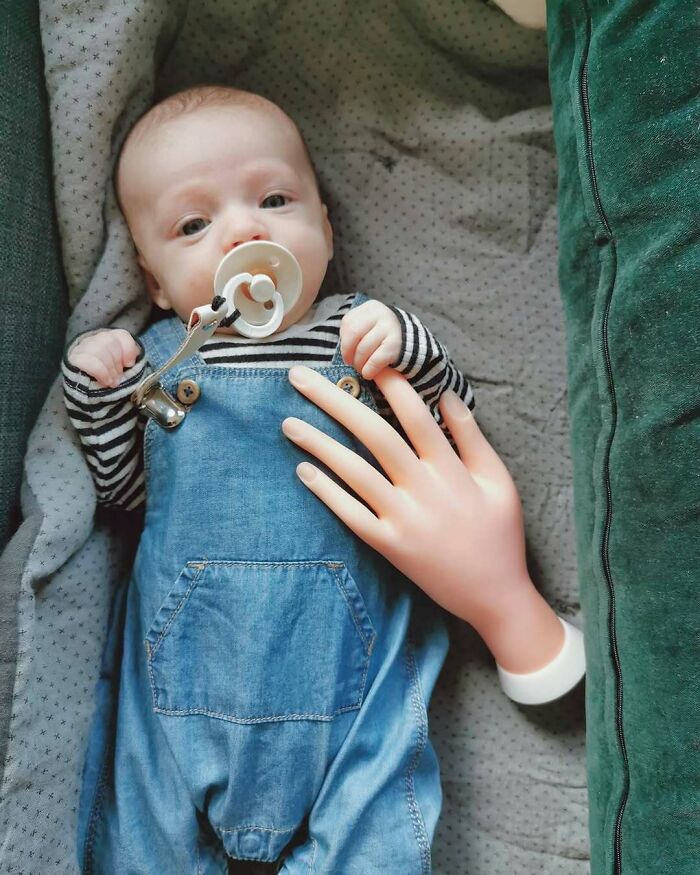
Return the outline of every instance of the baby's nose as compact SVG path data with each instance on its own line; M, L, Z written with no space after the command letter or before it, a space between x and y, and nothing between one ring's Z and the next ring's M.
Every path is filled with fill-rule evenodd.
M256 234L254 235L235 235L232 237L227 238L224 244L224 251L227 253L233 249L234 249L243 243L258 240L264 239L263 234Z

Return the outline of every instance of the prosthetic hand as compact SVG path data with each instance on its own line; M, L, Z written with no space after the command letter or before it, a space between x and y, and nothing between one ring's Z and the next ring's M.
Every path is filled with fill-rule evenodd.
M517 490L505 466L480 431L469 410L453 392L445 392L439 406L458 449L457 455L422 401L403 376L387 367L376 376L376 383L399 420L416 452L384 419L313 370L299 365L290 369L289 378L295 388L350 430L372 453L386 473L386 477L352 451L303 421L290 417L281 423L285 436L316 457L367 502L369 509L307 461L297 467L298 476L351 530L380 553L447 610L473 625L495 657L504 689L514 700L525 703L551 701L575 685L584 673L582 633L556 616L535 588L526 569L522 511Z

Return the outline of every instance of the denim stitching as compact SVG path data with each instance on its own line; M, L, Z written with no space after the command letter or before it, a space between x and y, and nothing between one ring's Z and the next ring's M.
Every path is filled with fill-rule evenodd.
M377 634L373 631L370 640L368 641L352 606L343 582L337 571L341 566L340 564L329 565L329 566L343 597L358 633L362 639L368 656L371 653L372 645Z
M103 794L106 783L107 760L113 755L113 742L111 736L107 743L98 780L93 797L90 809L89 819L84 847L84 858L83 871L84 875L90 875L93 871L93 854L96 838L97 820L101 813L103 805Z
M344 567L344 563L333 560L299 560L279 561L233 560L213 560L203 559L200 561L194 561L186 563L186 567L190 567L202 570L209 565L225 566L238 565L244 567L283 567L306 566L317 566L322 565L331 568L337 568Z
M252 724L310 719L325 722L330 722L339 714L354 710L358 710L361 706L361 701L337 709L331 714L300 713L296 714L244 718L226 713L222 713L202 708L197 708L177 710L164 708L157 704L157 691L151 675L151 681L153 689L154 711L158 713L176 716L197 715L209 716L239 724Z
M308 871L309 875L312 875L314 869L317 849L318 845L316 841L313 837L309 837L313 847L311 859L310 859Z
M408 805L421 858L421 867L423 875L430 875L431 867L431 859L430 848L425 829L425 825L418 804L415 792L414 774L425 748L427 739L427 728L423 714L424 710L421 706L422 696L417 668L413 652L412 642L409 636L406 641L406 664L410 680L411 694L411 701L418 727L418 743L409 764L405 779Z
M152 657L157 651L163 638L186 602L195 586L205 567L205 564L197 565L188 563L186 567L191 568L195 568L197 572L191 582L187 590L183 595L177 607L169 619L153 645L152 650L149 646L149 656ZM184 568L178 576L178 581L184 572Z
M259 831L282 834L295 831L296 827L294 826L287 828L277 828L265 827L261 826L244 824L232 827L222 827L218 828L218 832L236 832L246 830Z
M226 364L204 363L190 363L186 361L168 370L161 380L161 384L176 385L182 377L187 375L200 376L206 376L214 380L222 380L242 378L265 380L274 380L284 384L289 382L288 377L289 368L279 367L237 367L233 368ZM343 364L339 365L324 364L311 369L324 375L331 375L339 378L349 373L358 374L352 366Z
M240 717L224 712L218 712L204 708L172 709L164 708L158 704L158 690L153 671L153 659L165 635L186 602L204 570L209 566L273 567L326 566L337 580L334 569L344 567L344 563L336 561L310 560L297 560L285 562L263 562L239 560L204 560L185 563L187 568L194 568L197 572L190 585L152 648L149 639L144 640L147 652L148 671L151 687L154 711L161 714L175 716L199 715L211 717L242 725L248 725L296 720L312 719L323 722L331 722L337 715L359 709L362 703L369 666L369 658L365 659L365 665L359 687L357 700L350 704L336 709L331 714L303 713L254 717ZM377 635L374 632L367 654L368 658ZM357 629L354 612L348 604L349 612ZM347 603L345 592L341 585L343 599ZM360 632L363 642L367 643L363 634Z

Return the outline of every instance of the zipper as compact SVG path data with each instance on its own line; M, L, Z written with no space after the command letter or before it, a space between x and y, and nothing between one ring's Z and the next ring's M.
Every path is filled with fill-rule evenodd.
M615 823L613 848L614 858L614 875L621 875L621 833L622 821L629 793L629 765L624 735L623 718L623 689L621 667L615 632L616 607L612 576L609 563L608 543L612 513L612 500L609 476L609 464L610 452L617 416L617 408L607 338L607 323L611 300L608 300L603 322L603 350L611 397L613 420L613 426L606 450L604 466L604 475L607 500L606 516L601 551L604 570L610 596L609 634L616 679L616 721L617 735L624 766L623 787Z
M622 875L621 850L621 831L623 817L629 793L629 765L624 734L623 717L623 688L621 666L616 637L616 609L615 594L609 560L609 538L612 514L612 497L610 483L610 454L617 418L617 406L608 341L608 319L612 298L612 292L606 304L602 328L602 349L611 401L612 426L604 460L604 482L607 504L601 551L601 558L609 595L610 605L608 628L616 682L616 731L624 768L622 792L615 821L613 840L614 875ZM609 244L613 247L613 274L611 278L611 289L614 289L616 274L616 250L612 232L600 198L594 159L592 131L588 89L588 55L590 44L590 16L587 9L587 28L584 58L580 79L580 92L588 173L591 190L600 227L595 234L595 242L601 246Z
M599 220L605 230L605 234L601 235L600 230L596 235L596 242L600 245L609 242L612 238L612 233L602 206L598 186L593 153L592 132L588 92L588 49L590 41L590 31L589 29L586 47L586 58L581 72L580 89L584 120L584 132L586 144L586 150L592 194Z

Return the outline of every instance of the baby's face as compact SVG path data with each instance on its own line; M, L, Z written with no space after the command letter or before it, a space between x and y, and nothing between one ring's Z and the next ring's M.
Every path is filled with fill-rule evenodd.
M308 310L316 298L332 254L332 232L325 205L320 200L313 172L298 134L283 114L255 107L205 107L170 119L127 146L120 165L119 182L122 203L152 299L161 307L173 310L186 322L193 308L212 302L214 273L223 256L240 243L259 239L281 244L292 252L301 266L304 283L299 301L284 317L278 332L293 324Z

